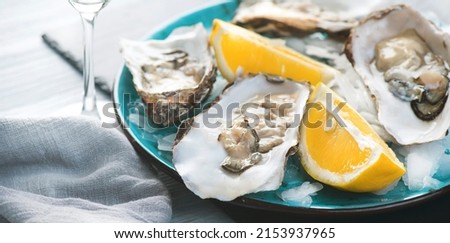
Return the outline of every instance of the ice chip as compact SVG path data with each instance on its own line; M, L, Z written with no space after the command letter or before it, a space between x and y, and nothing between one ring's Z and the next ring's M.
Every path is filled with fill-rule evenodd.
M437 173L436 171L436 176L437 178L446 179L450 178L450 155L448 154L444 154L439 162L439 167Z
M162 151L172 151L173 146L176 135L177 134L172 134L165 136L159 139L158 140L158 149Z
M442 143L445 149L445 152L441 158L439 162L439 167L437 172L436 173L436 178L447 179L449 179L450 177L450 136L447 136L446 138L442 140Z
M311 183L307 181L300 185L300 186L289 189L280 193L280 197L283 201L293 203L299 206L306 207L307 207L311 206L312 202L312 196L316 195L317 192L323 189L323 185L319 183Z
M403 178L403 180L410 190L415 191L426 189L436 189L439 185L439 181L433 177L437 171L439 166L439 162L444 153L445 149L441 141L435 141L428 143L408 146L407 149L408 153L405 158L406 162L406 167L407 171Z

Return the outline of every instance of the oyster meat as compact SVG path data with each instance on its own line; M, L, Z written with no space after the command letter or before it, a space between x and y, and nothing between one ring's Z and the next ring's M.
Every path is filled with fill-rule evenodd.
M151 120L156 124L163 126L171 125L187 117L189 113L205 99L208 95L216 78L216 69L208 44L208 35L206 30L201 23L194 26L182 27L174 30L167 39L163 40L134 41L128 40L121 40L121 51L126 64L128 68L133 76L133 82L137 91L140 96L147 104L147 112Z
M209 109L193 118L182 123L179 129L173 150L173 162L177 170L187 187L201 198L214 198L225 201L232 200L242 195L260 191L275 190L280 186L283 176L287 157L296 151L298 140L298 130L310 91L310 85L287 81L282 78L262 75L236 81L232 86L225 90L219 101L213 105Z
M361 9L357 2L341 1L330 1L286 0L265 0L261 1L251 0L243 0L240 5L234 18L233 22L244 27L251 29L259 33L269 33L284 36L301 35L307 33L318 31L323 31L336 34L341 33L348 33L349 29L357 25L356 17L366 10Z
M450 108L448 96L449 84L450 36L439 29L432 23L410 7L406 5L397 5L375 12L370 15L352 30L345 47L347 56L352 63L355 69L364 81L376 100L379 121L398 143L405 145L434 141L444 137L450 125Z

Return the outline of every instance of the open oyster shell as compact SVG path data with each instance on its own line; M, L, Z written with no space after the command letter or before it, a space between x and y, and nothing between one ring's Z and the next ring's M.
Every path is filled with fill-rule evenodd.
M242 0L233 21L237 24L255 31L259 33L270 33L282 36L302 35L303 34L318 31L323 31L336 34L348 33L349 29L357 25L356 17L367 9L362 10L358 3L347 1L337 1L317 0L313 1L307 0L265 0L261 1L251 0Z
M375 12L370 15L352 30L345 48L346 54L356 70L366 84L376 100L379 121L398 143L405 145L433 141L444 137L450 125L450 108L448 96L448 64L450 60L450 36L443 32L413 9L405 5L396 5L386 9Z
M148 105L148 114L151 120L156 124L164 126L170 125L179 121L187 117L190 111L205 99L208 95L216 78L216 69L208 44L208 35L202 24L188 27L181 27L173 31L167 39L163 40L134 41L128 40L121 40L121 51L126 64L128 68L133 76L133 82L137 91L140 96Z
M245 194L261 191L274 190L278 188L282 181L287 157L296 151L298 140L298 130L310 91L309 85L292 82L276 77L259 75L245 80L237 81L227 89L217 102L204 112L189 120L185 120L179 129L173 150L173 162L177 170L187 187L201 198L215 198L224 201L228 201Z

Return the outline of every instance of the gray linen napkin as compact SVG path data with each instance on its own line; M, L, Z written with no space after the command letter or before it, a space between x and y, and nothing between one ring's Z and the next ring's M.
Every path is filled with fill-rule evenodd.
M10 119L0 118L0 221L19 222L166 222L170 220L171 214L170 200L167 191L157 178L153 169L139 158L128 141L118 130L102 128L100 121L85 117L29 119Z

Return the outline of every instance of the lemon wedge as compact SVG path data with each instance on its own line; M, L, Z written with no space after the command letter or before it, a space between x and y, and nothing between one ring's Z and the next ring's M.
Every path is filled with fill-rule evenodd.
M264 73L283 77L298 81L307 81L314 85L320 82L326 83L334 77L337 71L326 65L316 61L289 48L283 44L264 37L248 30L230 23L215 19L209 41L214 50L218 67L223 77L230 82L234 82L240 72L246 73Z
M331 90L323 84L319 84L312 95L300 129L300 149L301 163L308 174L320 182L345 190L355 192L373 192L381 190L398 180L405 172L404 165L399 161L394 153L362 117Z

